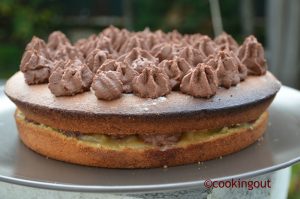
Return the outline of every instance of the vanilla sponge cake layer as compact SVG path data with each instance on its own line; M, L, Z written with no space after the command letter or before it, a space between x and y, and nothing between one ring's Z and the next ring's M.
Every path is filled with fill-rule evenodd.
M251 123L244 123L231 127L227 127L217 130L208 130L188 132L184 133L180 140L175 145L160 147L145 143L136 136L132 135L122 139L118 139L112 138L106 135L96 134L85 134L75 137L66 135L58 130L45 125L27 121L24 116L20 111L16 111L15 116L21 139L26 146L39 153L48 157L68 162L91 166L115 168L143 168L167 166L172 166L197 162L212 159L238 151L250 145L260 138L266 129L268 117L268 113L264 112L257 120Z

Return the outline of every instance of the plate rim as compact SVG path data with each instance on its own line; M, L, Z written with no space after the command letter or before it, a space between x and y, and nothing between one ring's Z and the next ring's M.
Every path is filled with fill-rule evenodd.
M13 177L9 177L0 175L0 181L29 187L47 189L52 190L69 191L76 192L113 193L137 193L154 192L174 190L182 190L188 188L202 187L206 179L193 182L169 183L157 185L139 185L117 186L101 186L87 185L89 186L82 185L78 185L59 183L54 183L38 181L30 180L23 178L24 179ZM266 168L254 171L246 172L247 173L233 175L220 178L208 179L214 181L224 181L234 179L243 179L250 178L270 173L290 166L300 161L300 156L296 158L289 161Z

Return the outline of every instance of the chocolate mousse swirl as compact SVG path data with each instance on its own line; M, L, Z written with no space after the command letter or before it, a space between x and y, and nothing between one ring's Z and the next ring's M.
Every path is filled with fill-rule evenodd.
M119 51L119 52L121 55L129 52L134 48L140 48L146 50L148 50L148 47L147 46L142 39L136 36L133 36L129 38L121 47Z
M119 72L113 71L98 71L100 72L96 74L93 79L92 88L97 98L103 100L112 100L121 97L122 93L122 83L120 79L119 80L120 75Z
M114 49L115 49L118 53L120 49L130 36L131 35L129 31L125 29L123 29L121 30L113 26L110 26L104 30L100 34L105 36L111 39L111 43L112 43Z
M130 66L135 70L140 73L142 72L144 68L151 65L152 64L158 64L158 59L151 55L148 51L140 49L141 48L133 48L129 53L124 56L120 57L119 61L122 61Z
M137 32L136 34L144 43L144 45L145 49L150 50L156 45L161 43L165 41L162 34L161 35L159 31L152 33L149 28L145 28L145 30L141 32Z
M243 64L247 66L249 75L261 75L265 74L267 69L267 65L266 60L264 56L264 50L262 46L257 40L254 36L250 36L246 38L244 42L240 47L237 53L239 58Z
M107 59L99 68L97 72L98 74L101 71L116 71L118 67L121 63L122 62L119 62L113 59Z
M120 34L120 29L112 25L110 25L110 26L104 29L100 34L110 38L113 44L115 42Z
M76 48L73 46L72 45L66 36L66 35L59 31L54 31L56 32L51 33L48 38L48 42L47 45L50 56L53 61L67 60L70 59L79 59L82 61L84 61L84 59L83 55L80 50L81 49Z
M130 66L128 64L111 59L107 59L101 66L98 70L97 73L99 73L102 71L115 71L119 72L119 77L122 83L123 91L123 92L127 93L131 93L132 91L132 82L133 78L139 74L139 73Z
M69 60L56 62L54 71L53 72L50 76L48 86L51 92L56 96L68 96L83 92L89 90L90 86L92 82L93 74L87 66L79 60L75 59L76 60Z
M119 72L120 76L120 79L122 83L123 91L123 92L127 93L131 93L132 91L132 82L133 80L139 73L130 66L126 64L120 62L116 71Z
M86 58L88 56L88 52L90 52L94 50L94 47L97 39L97 35L93 34L92 35L85 39L81 39L77 41L74 45L83 55Z
M215 40L214 40L217 45L219 49L219 50L223 51L224 50L233 51L235 52L238 48L239 47L237 42L233 39L231 35L230 35L225 32L223 32L223 33L216 37Z
M230 51L229 53L232 58L232 59L234 63L234 65L236 65L238 69L240 80L241 81L245 80L247 76L248 72L248 70L245 64L244 65L233 51Z
M183 37L182 34L181 34L176 30L171 31L173 32L169 32L166 34L166 38L169 42L176 43L180 43Z
M33 50L34 51L38 51L41 56L45 56L45 58L50 59L51 59L50 56L47 46L44 40L41 39L35 36L34 35L32 39L26 46L25 51Z
M53 50L57 50L59 46L64 45L71 45L70 41L68 39L65 34L60 31L55 31L51 33L48 38L48 42L47 45L49 49L53 51Z
M33 84L47 83L53 66L53 64L51 60L47 59L45 55L39 51L33 50L26 50L22 57L20 65L20 69L24 74L25 79L26 83L30 85Z
M159 59L159 63L160 62L164 60L170 60L174 58L176 55L177 57L179 53L183 48L183 46L179 44L167 43L162 43L154 46L151 50L151 54L155 57Z
M95 48L98 49L104 50L109 52L111 55L115 55L116 53L116 52L113 48L113 46L110 38L105 36L102 36L102 35L98 37L96 41L97 41L96 44Z
M238 65L241 63L237 61L235 57L233 57L231 53L227 51L220 51L217 55L213 56L209 56L205 63L210 66L216 71L218 79L219 85L225 87L225 88L229 88L236 85L241 81L241 77L244 78L244 76L240 74L240 72L238 71L243 71L243 75L245 67L241 65ZM239 70L239 67L243 67L243 69Z
M86 63L90 70L94 73L96 73L96 72L101 65L109 58L110 58L110 55L108 51L98 49L94 49L87 57L86 59Z
M175 59L169 60L165 60L161 62L158 66L158 67L163 69L164 71L168 76L170 80L171 86L173 88L177 87L180 83L184 75L190 70L191 66L185 59L177 57L173 58Z
M156 30L154 33L154 35L158 38L163 41L166 41L166 37L167 37L165 32L164 32L161 30Z
M86 42L84 49L84 52L85 56L88 56L93 50L98 49L108 51L111 56L115 56L116 52L113 48L111 41L111 39L105 36L101 35L102 36L98 36L90 38L90 40Z
M152 67L147 67L143 69L142 73L137 76L133 79L132 84L133 92L140 97L145 98L155 98L166 95L167 94L171 92L171 88L169 79L167 75L159 68L155 66L150 66Z
M195 43L197 43L203 36L203 35L199 33L194 33L196 34L187 34L183 36L183 41L188 44L191 45L195 45Z
M71 59L73 60L78 59L82 61L84 61L84 58L82 54L78 49L73 46L69 44L66 45L60 44L55 51L52 51L50 55L51 55L52 60L54 60L58 61L63 60L65 61Z
M198 50L191 46L186 46L188 47L185 47L180 51L178 56L185 59L189 64L194 67L199 63L203 63L203 62L206 57L204 54L203 54Z
M194 47L200 51L201 53L202 54L206 56L206 57L210 55L215 54L216 50L216 44L211 40L212 39L207 36L203 36L199 38L200 39L196 41L193 45L193 47Z
M184 76L180 85L180 90L184 93L197 97L208 98L216 94L217 89L218 87L218 83L217 76L215 72L210 66L203 64L199 64L194 68L193 68Z
M168 60L173 58L174 57L173 52L174 51L173 48L172 44L169 44L167 43L162 45L156 46L155 45L154 49L152 49L152 54L159 59L160 62L166 59Z

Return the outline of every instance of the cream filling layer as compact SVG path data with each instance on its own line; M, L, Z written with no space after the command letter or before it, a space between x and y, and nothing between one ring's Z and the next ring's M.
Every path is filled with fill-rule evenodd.
M77 136L69 136L57 129L41 124L29 121L26 120L24 115L21 111L17 110L16 115L21 121L33 126L37 128L41 128L50 130L51 132L56 133L60 136L65 139L75 139L79 142L93 147L102 147L106 149L115 150L119 150L127 148L136 149L157 148L158 146L143 142L137 135L129 135L123 138L115 138L108 135L100 134L80 134ZM263 118L267 117L267 113L265 111L254 123L245 123L236 125L232 127L223 127L222 129L212 130L206 130L196 131L184 132L178 142L171 145L163 146L160 148L181 147L186 147L187 145L196 144L209 141L233 134L239 133L242 130L251 130L255 129Z

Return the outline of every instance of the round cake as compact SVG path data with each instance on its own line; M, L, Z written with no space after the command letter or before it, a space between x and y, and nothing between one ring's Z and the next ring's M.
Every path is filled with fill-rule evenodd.
M239 151L257 141L265 132L268 121L267 109L280 88L280 82L268 71L263 48L254 36L247 37L242 45L238 45L234 39L225 32L213 40L207 36L199 34L183 35L176 31L165 33L159 30L152 33L149 29L139 32L134 32L110 26L98 34L72 44L63 33L56 31L49 35L48 42L36 37L27 45L20 65L20 70L6 82L5 93L17 106L15 117L20 137L24 144L33 150L47 157L76 164L110 168L147 168L173 166L194 163L216 158Z

